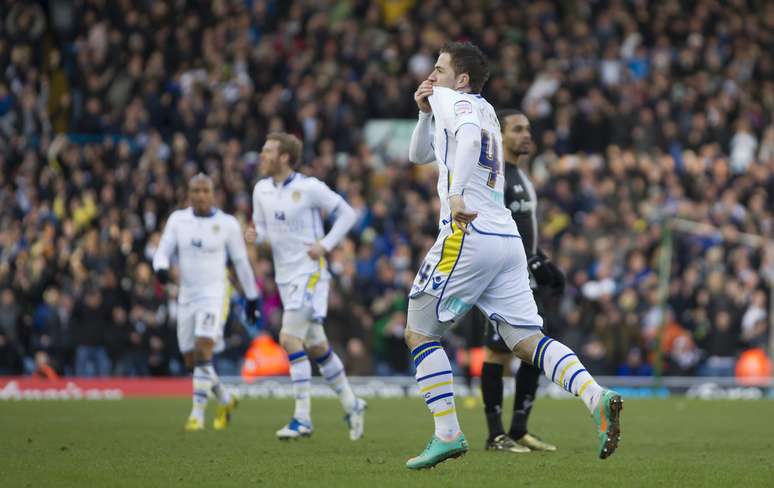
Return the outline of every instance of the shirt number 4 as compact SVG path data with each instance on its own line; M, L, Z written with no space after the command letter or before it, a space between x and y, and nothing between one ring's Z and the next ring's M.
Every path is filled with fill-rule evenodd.
M496 140L489 131L482 129L481 142L481 152L478 164L489 170L489 174L487 184L490 188L495 188L496 184L497 176L501 171L501 164L498 158L499 151L496 145Z

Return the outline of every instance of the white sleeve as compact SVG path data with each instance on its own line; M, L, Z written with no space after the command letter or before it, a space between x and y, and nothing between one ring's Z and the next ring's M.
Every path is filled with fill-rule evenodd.
M356 214L354 210L343 198L334 213L335 216L333 225L328 233L319 243L329 252L343 239L356 222Z
M432 126L431 121L432 117L432 113L425 113L420 111L418 121L412 133L409 150L409 160L415 164L426 164L436 159L432 145Z
M328 251L334 248L344 237L354 224L356 220L356 214L349 204L339 195L331 190L327 185L320 181L315 179L312 185L312 194L315 205L326 212L330 216L334 218L333 224L329 232L324 238L320 240L320 244Z
M337 208L344 200L341 196L332 190L323 182L315 178L309 178L311 195L314 206L323 210L329 215L333 214Z
M458 93L451 89L439 87L433 87L433 94L428 99L437 123L442 123L443 127L449 129L454 135L463 124L473 124L479 127L481 126L480 120L475 112L473 102L470 100L468 95Z
M253 193L253 207L252 220L257 234L256 243L261 243L267 239L267 229L263 209L258 196L258 184L256 184Z
M169 269L170 265L170 260L175 251L177 245L176 238L174 213L168 219L166 223L157 249L153 258L153 267L154 271L165 270Z
M455 137L457 142L453 177L451 186L449 190L449 196L462 194L474 170L477 166L481 153L481 131L479 127L472 124L466 123L459 127L458 131Z
M254 274L248 258L240 226L235 217L232 221L226 243L228 255L233 265L242 288L247 299L255 299L258 295Z

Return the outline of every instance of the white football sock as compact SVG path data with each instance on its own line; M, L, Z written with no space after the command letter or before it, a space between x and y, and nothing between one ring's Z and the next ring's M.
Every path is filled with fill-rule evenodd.
M219 377L215 371L214 366L210 363L203 367L205 374L209 375L211 379L212 383L212 390L219 402L223 405L227 405L230 401L230 395L226 389L220 381Z
M342 361L334 351L330 348L326 354L316 359L320 372L328 384L338 395L345 411L350 414L356 406L357 401L349 383L346 374Z
M412 350L412 355L416 369L416 381L427 405L433 415L435 423L435 436L445 441L453 440L461 431L456 413L453 389L453 377L450 363L443 348L439 342L433 341L421 345Z
M563 344L548 337L544 336L539 342L533 354L533 365L543 370L546 377L567 391L576 396L580 396L590 412L593 412L601 395L604 390L587 371L574 352Z
M192 416L203 422L209 393L212 387L212 379L206 371L207 365L211 365L209 362L204 364L195 366L192 380L193 386L191 418Z
M305 351L299 351L289 355L290 365L290 376L293 384L293 388L295 399L295 405L294 418L302 422L311 423L310 410L311 410L310 399L311 365Z

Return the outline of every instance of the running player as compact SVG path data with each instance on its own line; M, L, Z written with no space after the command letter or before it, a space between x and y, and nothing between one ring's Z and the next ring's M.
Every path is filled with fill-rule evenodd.
M212 364L213 353L224 349L223 327L228 314L229 295L228 297L227 258L231 260L247 300L246 310L249 320L255 320L258 309L258 296L254 275L248 259L240 225L234 217L214 208L214 191L212 179L200 172L189 181L189 195L191 207L174 211L166 222L159 245L153 259L153 268L162 283L168 283L171 257L176 250L179 258L180 288L178 296L177 331L179 347L188 369L193 371L193 407L185 427L185 431L198 431L204 429L204 418L209 392L212 391L220 402L212 425L217 431L227 427L236 402L221 384Z
M293 134L273 133L268 136L261 153L260 172L267 177L256 183L253 194L253 225L246 233L247 240L256 243L268 241L271 246L277 282L283 305L282 327L280 333L280 342L288 354L295 398L295 408L292 420L275 433L279 439L306 437L312 434L310 395L311 366L308 355L316 361L323 377L339 397L346 414L351 441L359 439L363 436L366 401L355 397L347 379L342 361L329 345L323 326L326 315L330 277L325 257L343 238L355 222L355 213L345 200L316 178L307 177L295 171L302 153L302 144ZM322 211L334 220L328 235L323 235Z
M410 292L405 339L415 362L417 382L435 421L435 433L423 452L406 462L409 469L429 468L446 459L463 455L469 449L456 417L450 362L439 340L454 320L476 306L495 324L497 332L518 358L533 364L566 390L581 397L595 418L599 434L599 456L604 459L615 450L619 437L619 415L622 405L621 395L598 385L569 348L541 333L542 323L530 287L524 246L515 246L510 240L522 238L504 203L503 153L500 128L495 111L479 93L489 75L487 62L480 49L469 43L448 43L442 48L432 73L418 88L414 96L420 110L419 120L413 132L410 147L410 161L420 164L437 160L439 168L438 190L441 206L438 239L425 258Z

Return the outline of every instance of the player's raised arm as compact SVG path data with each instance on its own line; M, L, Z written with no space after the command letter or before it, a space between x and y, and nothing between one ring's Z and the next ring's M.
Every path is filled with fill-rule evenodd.
M454 177L449 190L449 196L450 198L456 195L462 196L465 188L478 163L481 153L481 127L472 123L466 123L457 130L455 137L457 142Z
M435 160L434 151L432 147L432 124L431 126L432 113L430 105L427 99L433 92L432 86L428 80L424 80L415 93L414 98L419 108L419 118L412 134L409 150L409 160L415 164L425 164Z
M152 266L159 280L164 284L169 281L169 274L170 260L176 248L175 227L174 219L171 215L166 223L156 252L154 253Z

